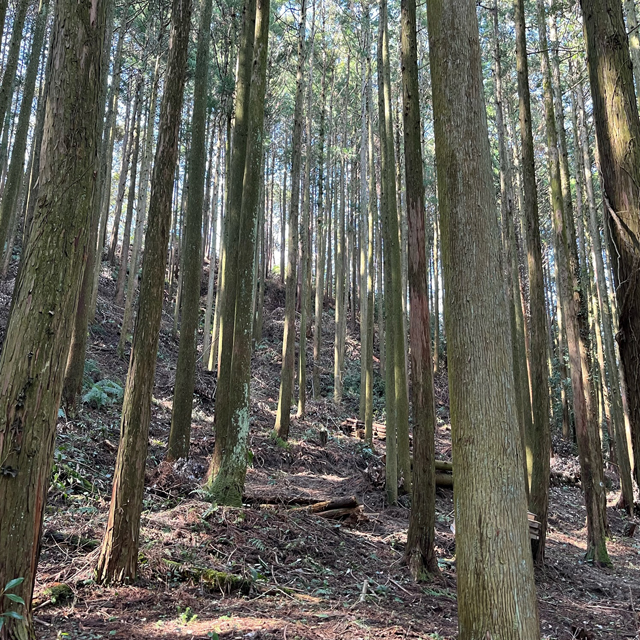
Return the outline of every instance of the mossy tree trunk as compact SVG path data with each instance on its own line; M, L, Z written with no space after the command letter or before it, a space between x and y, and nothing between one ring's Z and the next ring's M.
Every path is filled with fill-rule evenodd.
M0 567L0 581L3 585L20 576L25 579L14 592L28 604L16 607L23 619L6 619L0 635L4 640L30 640L35 638L31 602L36 575L44 510L53 458L57 416L77 303L87 252L99 148L99 101L107 2L96 5L59 0L53 30L51 89L47 101L39 180L39 197L14 292L13 305L0 361L0 547L3 551Z
M427 264L423 170L417 53L416 14L416 0L401 0L401 53L406 193L408 232L408 278L410 302L411 389L412 395L414 434L413 489L405 558L414 580L424 579L427 574L439 574L434 548L435 532L435 406L433 382Z
M253 56L249 60L250 76L246 79L250 88L246 110L247 119L246 156L244 171L240 174L232 174L233 179L242 181L242 202L238 221L230 221L230 229L236 231L230 238L230 247L236 246L228 255L235 255L235 265L230 262L230 268L236 271L234 287L227 290L226 305L235 312L225 342L221 342L221 360L231 359L226 381L222 377L222 368L219 369L218 390L225 393L218 396L216 406L216 447L208 475L206 489L211 499L218 504L241 506L247 463L247 442L250 424L250 395L254 278L257 217L260 211L264 217L264 209L261 205L264 113L270 8L269 0L257 0L253 13L254 19L246 22L254 27Z
M171 425L167 455L168 460L187 458L189 454L192 410L196 363L196 340L199 316L200 287L202 264L201 254L202 240L202 219L206 166L206 120L209 62L209 35L211 26L212 0L202 0L200 8L200 21L194 85L194 98L192 120L192 138L189 160L189 194L186 214L183 251L184 262L182 316Z
M475 2L469 0L453 3L441 0L431 0L428 5L429 39L434 108L436 157L445 291L445 309L453 452L456 480L454 489L459 640L498 638L502 640L539 640L540 632L528 528L525 481L522 470L522 447L517 425L508 314L500 270L500 244L484 98L479 37ZM489 358L486 345L492 345Z
M191 12L191 0L173 0L172 7L168 62L160 114L158 139L152 176L148 221L142 270L139 306L123 402L120 441L116 462L108 522L99 557L96 577L99 582L117 582L136 578L142 504L152 396L164 292L165 270L171 219L171 204L178 151L178 138L185 80Z

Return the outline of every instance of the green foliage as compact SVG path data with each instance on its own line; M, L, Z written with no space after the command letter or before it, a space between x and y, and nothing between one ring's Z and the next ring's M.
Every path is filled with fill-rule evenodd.
M197 620L198 616L192 612L192 608L188 607L183 611L180 611L180 607L178 607L179 619L183 624L187 625L191 622L195 622Z
M111 405L122 401L124 393L123 388L117 383L108 379L104 379L95 383L82 397L82 402L90 406L95 409L101 409L102 407Z
M93 485L80 474L78 465L74 468L71 464L71 459L66 455L64 446L62 446L54 451L54 461L51 484L52 488L61 493L64 498L68 499L70 494L78 490L84 492L93 490Z
M0 589L0 607L5 597L10 602L24 606L25 604L24 600L16 594L10 592L12 591L24 581L24 577L20 577L11 580L5 585L4 589ZM8 610L4 611L0 611L0 630L3 626L6 619L12 618L18 620L22 620L22 615L12 610Z
M286 441L279 437L275 431L271 431L269 438L277 447L287 451L291 451L291 447L290 443Z

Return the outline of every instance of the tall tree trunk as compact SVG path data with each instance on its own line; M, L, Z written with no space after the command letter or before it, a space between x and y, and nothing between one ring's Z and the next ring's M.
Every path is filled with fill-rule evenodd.
M102 582L115 582L136 578L142 504L152 395L164 291L164 283L171 214L171 204L178 149L178 138L185 80L191 11L191 0L173 0L172 6L168 61L160 113L159 132L152 177L148 228L146 233L139 306L123 403L120 441L116 462L108 522L97 566L97 581Z
M131 229L136 191L136 182L138 166L138 161L140 145L141 107L137 111L137 120L133 134L133 150L131 160L131 168L125 224L123 232L123 242L114 299L115 305L122 307L124 302L125 285L129 260L129 256ZM142 84L141 80L138 89L138 94L141 98Z
M309 62L307 86L306 141L306 152L303 182L303 196L301 230L302 237L300 266L301 270L301 284L300 303L301 311L299 349L298 383L299 389L297 417L302 417L306 415L307 373L306 347L307 343L307 328L311 286L310 226L311 220L311 175L312 153L312 121L313 77L315 26L315 0L312 0L312 11L311 32L307 46L309 53Z
M375 236L380 234L374 232L378 222L377 197L374 151L372 87L371 59L370 50L367 49L367 84L366 88L367 112L367 126L369 153L368 163L369 183L368 218L368 236L367 259L368 263L367 278L367 316L366 321L367 335L365 359L366 363L366 376L364 389L365 397L365 440L371 444L373 436L373 352L375 299L374 295L375 281L374 257L375 243ZM377 292L381 300L381 291ZM380 340L381 346L384 341Z
M40 538L54 450L57 417L66 361L86 256L99 147L99 101L107 2L96 4L58 0L53 30L51 87L46 109L45 130L39 177L39 199L14 292L13 305L0 360L0 458L3 472L0 476L0 548L4 550L0 564L0 583L4 584L21 576L25 580L13 591L27 603L15 606L22 619L6 618L0 636L4 640L31 640L35 638L31 603L40 548Z
M235 263L229 263L229 269L236 271L235 281L227 292L224 314L231 319L226 339L221 342L221 363L230 361L229 369L219 366L216 429L216 446L209 471L206 489L211 499L217 503L237 506L241 505L247 466L247 441L249 429L252 334L252 309L254 286L254 263L257 215L265 212L260 203L262 176L264 112L270 4L268 0L257 0L257 6L247 12L255 17L247 20L247 26L255 24L255 35L252 39L253 60L249 58L246 63L251 76L244 78L250 88L246 110L248 117L246 140L246 160L242 173L232 172L232 180L241 182L241 210L231 206L229 212L230 245L229 258L235 257ZM232 220L232 215L237 215L240 219ZM243 74L238 73L238 83ZM236 109L236 125L239 113Z
M96 258L96 240L100 211L100 164L98 170L93 201L86 262L78 301L72 338L66 365L62 396L62 402L65 407L68 416L74 416L77 400L82 390L87 341L88 337L89 307L93 277L94 265ZM98 117L100 138L102 138L110 51L113 26L114 4L110 2L107 11L107 24L102 56L101 83L99 102L100 113Z
M292 143L291 200L289 212L287 245L288 249L288 258L285 277L286 284L285 323L283 343L283 353L278 405L275 428L278 437L286 440L289 434L290 420L290 412L293 390L296 327L295 322L295 304L297 277L298 226L301 161L302 129L304 86L306 0L301 0L300 19L298 38L298 62L294 111L294 123Z
M386 372L385 389L385 398L387 406L387 435L386 439L387 455L387 498L390 504L397 502L397 480L401 478L406 491L411 490L411 475L409 449L408 404L404 336L402 267L396 193L396 178L393 127L393 118L391 110L391 92L387 0L381 0L380 9L381 14L379 63L381 67L379 74L380 109L381 183L384 194L381 204L384 240L384 258L385 280L386 350L389 360Z
M625 423L622 402L620 381L616 364L616 356L611 313L606 285L604 261L597 216L592 173L591 168L592 164L585 120L584 100L582 90L582 85L578 84L576 91L578 112L579 146L577 150L578 166L583 169L589 216L589 229L591 237L591 252L596 278L596 287L604 339L603 343L606 374L606 379L602 380L603 388L609 388L607 394L612 413L611 425L614 435L619 474L622 487L620 506L632 514L634 502L633 495L634 491L631 471L630 454L625 434Z
M607 519L602 456L596 416L593 410L593 398L589 374L588 351L584 343L589 337L581 334L579 321L580 307L580 284L572 249L571 225L562 192L560 160L553 99L551 73L547 38L544 0L538 0L538 28L543 84L553 226L556 243L559 279L559 294L565 322L571 372L576 430L582 481L587 513L587 559L599 565L610 565L610 560L606 549Z
M325 131L326 85L327 59L326 47L324 43L325 31L325 16L323 8L322 21L323 56L318 144L317 225L317 253L315 295L315 304L312 383L314 399L320 399L320 363L322 340L322 326L324 302L326 250L328 236L324 208L324 153Z
M530 310L529 332L530 338L530 375L533 427L527 438L526 460L531 460L530 473L529 507L541 523L538 541L533 542L534 561L541 565L544 561L547 526L551 438L549 420L549 395L547 365L547 323L540 225L531 115L524 0L515 0L516 50L522 161L523 209L526 233Z
M149 181L153 151L154 129L158 98L159 68L159 57L157 55L152 83L151 96L149 102L145 132L145 138L142 163L140 171L140 181L133 249L131 258L130 275L127 285L122 325L117 350L119 357L123 357L126 343L129 338L129 334L133 313L133 302L138 278L139 260L146 217L149 186Z
M508 316L503 284L496 274L500 272L500 247L482 79L481 58L475 1L452 2L431 0L428 5L428 23L435 123L435 138L445 292L445 308L453 452L456 479L454 488L459 640L498 638L502 640L539 640L540 634L527 517L525 482L522 470L523 453L517 427ZM486 345L491 345L491 359L487 359Z
M206 166L206 140L205 136L209 63L209 40L212 12L212 0L202 0L200 10L200 21L194 85L194 97L192 121L192 137L189 160L189 194L186 214L183 251L184 259L182 322L181 326L171 426L167 454L167 459L172 460L189 457L191 419L196 363L196 337L199 319L200 284L202 267L201 250L202 217Z
M37 17L34 32L33 41L24 81L24 88L8 172L7 179L3 193L0 211L0 255L6 242L11 218L17 211L18 196L23 181L24 167L27 140L41 51L43 45L48 12L48 2L43 2ZM11 252L12 248L10 242L7 248L7 252Z
M360 169L360 201L359 244L360 252L359 256L360 310L360 386L359 417L360 421L365 421L367 394L366 394L368 341L370 337L368 333L367 314L368 305L367 286L367 272L368 268L367 255L368 231L368 217L369 213L368 202L368 156L371 151L368 146L367 107L367 59L369 50L370 24L369 9L367 4L363 18L363 35L364 43L361 64L361 114Z
M536 444L527 448L527 438L531 443L533 439L533 426L527 355L525 343L525 327L520 296L520 277L515 226L516 218L511 165L507 147L506 130L504 119L502 84L502 65L498 19L498 5L497 0L492 9L494 61L494 86L496 109L496 127L498 131L501 198L501 212L503 232L504 264L507 303L510 320L514 381L516 396L516 407L521 437L525 454L523 470L527 479L526 488L531 484L532 467L533 463L531 454ZM546 487L546 482L539 490L544 491Z
M629 50L620 3L613 0L581 0L588 57L588 64L600 166L606 207L605 226L610 235L610 249L615 279L619 318L619 330L617 338L625 377L637 481L640 465L640 272L640 122L633 80ZM609 125L615 121L615 128Z
M408 251L408 277L410 302L411 385L413 409L414 439L413 489L405 558L414 580L422 579L425 573L439 574L434 548L435 532L435 428L436 424L429 310L424 194L417 53L416 10L415 0L401 0L401 53L406 193L409 246Z
M1 84L0 85L0 123L4 123L6 114L10 109L14 91L14 87L19 61L19 56L21 45L25 20L28 9L31 3L30 0L18 0L15 13L13 17L11 40L10 41Z
M112 73L112 82L107 100L107 112L105 126L102 140L100 166L98 176L98 193L100 212L100 222L97 241L95 265L88 318L91 323L95 317L97 305L98 285L101 268L110 205L112 164L115 138L115 132L117 105L120 88L120 80L123 54L124 36L127 26L127 17L128 11L125 11L120 26Z

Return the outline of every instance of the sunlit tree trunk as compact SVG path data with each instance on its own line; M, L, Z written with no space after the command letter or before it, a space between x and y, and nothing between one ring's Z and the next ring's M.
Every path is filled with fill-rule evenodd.
M588 359L588 335L581 334L580 320L581 308L580 283L572 248L576 245L572 236L561 185L561 170L552 89L552 82L546 28L544 0L538 0L538 32L541 55L548 157L553 226L556 241L559 281L559 295L565 322L571 372L576 432L581 471L581 479L587 511L587 549L586 558L600 565L611 564L606 548L607 518L602 455L596 415L594 411Z

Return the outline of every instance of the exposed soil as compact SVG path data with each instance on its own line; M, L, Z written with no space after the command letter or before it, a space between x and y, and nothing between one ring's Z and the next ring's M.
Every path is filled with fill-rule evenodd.
M293 420L289 444L272 439L280 372L284 295L277 282L268 282L263 339L256 347L252 388L251 463L243 508L212 507L199 493L214 443L215 375L198 368L190 461L171 464L163 462L169 431L177 346L168 302L163 322L154 395L141 540L139 579L133 584L109 589L93 583L93 572L107 515L119 429L119 401L83 403L76 420L59 420L56 456L36 586L38 638L86 639L260 638L284 640L418 638L447 639L456 637L455 542L450 528L453 510L451 490L437 489L437 550L442 576L430 583L414 584L402 562L410 502L404 495L398 507L384 505L384 442L376 441L373 449L340 431L341 420L357 416L359 367L357 336L348 336L344 402L340 409L331 402L333 311L328 305L325 315L321 400L309 400L307 417ZM617 498L615 475L610 470L609 512L612 534L609 549L614 569L599 569L583 562L586 538L585 511L579 485L561 481L577 471L577 458L572 444L563 443L551 466L560 473L551 490L550 527L545 568L536 572L543 637L556 640L638 638L640 626L640 542L622 535L628 519L613 507ZM97 323L91 327L86 385L108 379L123 387L128 363L115 355L122 310L112 305L113 280L108 272L102 275ZM294 504L301 501L354 495L364 506L364 517L351 522L327 521ZM437 452L442 459L449 459L451 450L445 374L436 379L438 412ZM211 578L209 570L223 571L243 579L232 589ZM47 588L57 582L71 586L71 594L52 599ZM383 421L382 381L377 380L375 407ZM323 428L330 434L323 447L319 434ZM1 337L7 314L0 314ZM10 290L4 284L0 294L6 298Z

